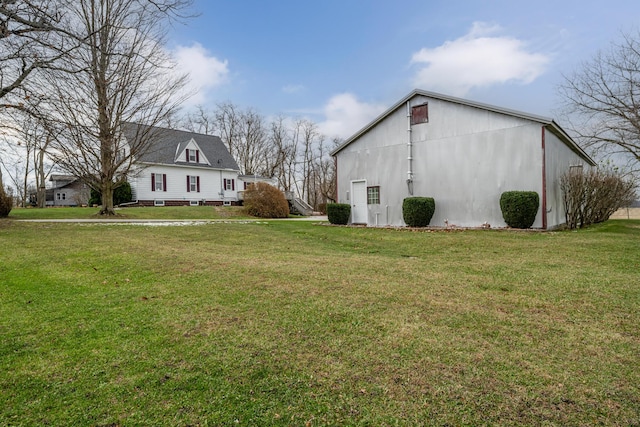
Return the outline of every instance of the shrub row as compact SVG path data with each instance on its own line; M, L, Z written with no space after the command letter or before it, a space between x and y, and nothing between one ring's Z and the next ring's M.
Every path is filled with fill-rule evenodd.
M127 203L132 201L132 192L131 187L129 182L125 182L113 190L113 202L114 206L119 205L123 203ZM96 205L102 205L102 199L101 194L98 190L91 189L90 194L90 198L88 202L89 206Z
M509 191L503 193L500 199L500 206L504 219L508 226L515 228L529 228L533 225L539 206L539 197L536 192L528 191ZM435 202L433 198L429 197L408 197L403 200L402 210L404 222L410 227L424 227L428 226L435 212ZM344 225L348 223L352 207L348 204L333 203L327 205L327 213L329 222L333 224L339 224Z

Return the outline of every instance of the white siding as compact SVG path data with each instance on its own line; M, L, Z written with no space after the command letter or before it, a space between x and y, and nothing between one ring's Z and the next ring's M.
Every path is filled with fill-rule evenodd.
M413 195L435 197L436 209L431 225L444 226L444 219L459 226L479 226L486 221L494 227L505 226L499 206L500 193L510 190L536 191L542 198L542 125L537 122L451 102L417 96L410 101L413 106L429 101L429 122L412 126L411 138L412 142ZM346 199L352 180L366 180L368 186L380 186L380 205L368 205L368 224L383 224L404 225L402 218L402 200L410 195L407 187L408 155L408 126L406 106L401 106L372 128L338 153L338 200L342 203L351 203ZM540 210L533 227L542 227L542 214Z
M160 165L152 165L142 170L134 181L134 196L136 200L198 200L221 201L226 200L233 201L237 200L237 171L229 170L221 170L199 167ZM152 182L151 173L166 174L167 191L152 191ZM187 192L187 176L200 176L200 192ZM235 190L223 190L223 182L224 178L236 180Z

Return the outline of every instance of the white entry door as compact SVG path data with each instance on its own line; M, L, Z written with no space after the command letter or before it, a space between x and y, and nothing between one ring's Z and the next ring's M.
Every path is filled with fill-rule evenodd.
M367 216L367 194L366 181L352 181L352 223L361 224L366 224L368 219Z

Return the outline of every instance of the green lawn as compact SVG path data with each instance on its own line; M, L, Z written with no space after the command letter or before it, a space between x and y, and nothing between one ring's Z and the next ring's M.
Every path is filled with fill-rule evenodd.
M0 425L85 425L90 426L175 425L371 425L474 425L640 425L640 221L618 220L576 232L439 231L425 232L323 226L305 222L279 221L160 227L135 225L26 223L4 219L0 229Z
M132 219L214 219L237 218L248 218L241 207L220 207L200 206L181 206L179 207L138 207L116 208L117 218ZM61 207L59 208L47 208L43 209L29 208L14 208L10 213L9 218L14 219L99 219L99 208L87 207Z

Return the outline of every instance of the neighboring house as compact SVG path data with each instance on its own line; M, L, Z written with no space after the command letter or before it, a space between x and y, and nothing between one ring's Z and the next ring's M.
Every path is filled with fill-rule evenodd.
M70 175L62 175L52 174L50 177L51 187L46 190L46 206L76 206L87 205L90 194L90 190L88 186L77 178Z
M444 226L446 222L463 227L479 227L485 222L496 228L506 226L499 205L500 196L505 191L515 190L536 191L540 198L540 207L533 228L552 229L566 222L559 179L571 167L594 167L595 163L554 120L547 118L421 90L414 90L332 152L336 160L338 202L351 204L351 222L372 225L404 225L402 210L403 199L410 196L434 197L436 208L430 225Z
M133 200L143 206L222 205L235 205L239 203L238 193L240 184L238 180L239 167L219 137L182 131L126 123L124 130L125 139L132 140L142 133L150 132L151 144L145 154L135 160L140 167L130 179Z
M240 187L238 190L243 191L247 189L248 185L258 182L264 182L268 184L273 186L278 187L278 183L276 178L269 178L257 175L238 175L238 179Z

